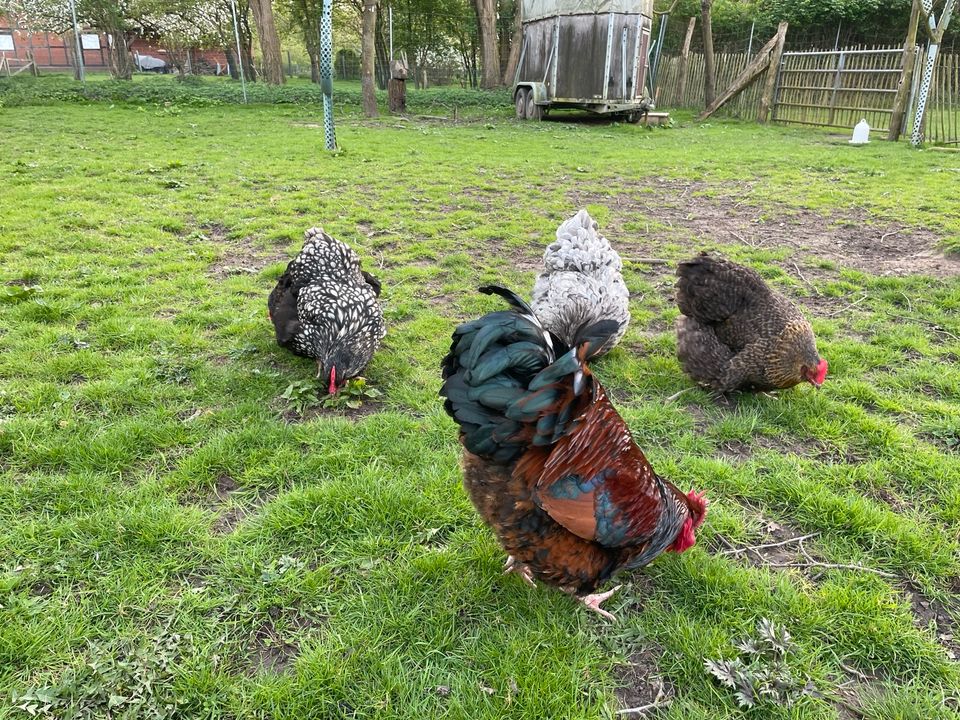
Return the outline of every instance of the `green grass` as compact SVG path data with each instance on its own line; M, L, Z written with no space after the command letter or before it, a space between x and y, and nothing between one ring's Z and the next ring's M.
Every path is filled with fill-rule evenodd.
M857 148L822 132L717 122L658 130L598 122L517 124L508 103L481 120L459 123L338 118L339 154L324 153L317 105L188 107L145 104L8 107L0 115L0 389L0 717L71 716L70 702L92 717L154 717L609 718L633 695L653 699L659 673L673 699L658 715L672 719L857 717L837 697L870 719L956 717L960 669L954 661L960 520L960 284L946 259L938 277L871 274L854 251L839 261L815 234L853 235L951 248L960 247L960 163L956 157L879 143ZM460 488L457 434L438 403L438 366L455 323L495 306L474 287L495 280L527 292L557 222L585 203L624 256L634 318L625 340L596 370L657 469L681 486L706 490L713 508L695 549L633 574L610 606L621 618L615 625L587 615L560 593L499 575L503 555ZM719 404L697 389L666 405L664 397L689 386L674 357L672 263L706 245L755 265L779 288L807 303L831 374L825 386ZM264 299L307 228L317 223L352 245L383 282L388 335L366 376L382 394L364 415L310 410L302 422L281 396L290 384L311 379L314 365L275 346ZM763 616L786 627L796 642L792 671L815 682L825 699L806 697L791 709L768 702L745 715L704 669L704 659L732 658ZM804 561L792 544L763 559L721 553L725 547L773 542L785 534L820 533L804 545L818 563L859 564L894 577L856 570L772 567L772 562Z

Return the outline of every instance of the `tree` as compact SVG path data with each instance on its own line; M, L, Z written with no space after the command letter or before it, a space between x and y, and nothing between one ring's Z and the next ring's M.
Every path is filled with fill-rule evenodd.
M377 13L377 0L363 0L362 34L361 41L361 71L362 105L365 116L375 118L378 114L374 78L376 17Z
M322 3L315 0L288 0L286 7L290 20L301 30L306 50L310 60L311 70L311 82L320 83L320 71L319 56L320 52L319 35L320 16L322 9Z
M253 14L262 55L263 67L263 78L267 83L279 85L285 82L279 37L276 28L271 0L249 0L249 4Z
M483 69L481 86L486 89L496 88L501 82L499 55L497 48L496 17L496 0L474 0L479 32Z
M703 41L704 59L704 101L706 107L710 107L716 98L716 78L711 11L713 0L701 0L701 28Z
M521 49L523 32L522 31L522 20L521 5L519 0L514 2L513 12L512 35L509 40L509 52L504 67L503 76L501 81L503 85L512 85L516 72Z

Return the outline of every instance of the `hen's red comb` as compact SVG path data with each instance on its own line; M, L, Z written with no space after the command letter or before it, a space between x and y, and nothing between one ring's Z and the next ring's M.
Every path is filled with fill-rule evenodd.
M698 517L694 522L694 530L704 521L706 515L708 503L704 493L700 493L692 489L687 495L690 507Z

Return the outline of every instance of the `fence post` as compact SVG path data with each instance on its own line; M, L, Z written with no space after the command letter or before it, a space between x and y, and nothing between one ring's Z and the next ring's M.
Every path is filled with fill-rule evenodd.
M685 96L688 79L689 58L690 52L690 46L696 22L695 16L689 20L682 49L679 75L680 79L678 96L676 100L677 104L681 106L686 106L685 100Z
M776 44L772 51L763 94L761 100L757 118L758 122L764 123L768 121L775 99L775 89L777 84L788 25L786 22L781 22L778 27Z
M907 110L910 93L913 83L917 57L917 49L916 42L921 4L919 0L913 0L907 35L904 45L904 52L902 58L902 71L895 98L887 137L888 141L896 141L902 131Z
M828 109L828 125L833 125L835 115L836 103L836 98L842 82L842 77L845 64L845 53L841 50L837 58L835 77Z

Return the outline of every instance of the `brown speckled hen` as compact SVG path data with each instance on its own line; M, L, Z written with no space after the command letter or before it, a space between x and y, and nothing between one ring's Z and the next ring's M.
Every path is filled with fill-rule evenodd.
M682 552L696 543L694 532L706 515L706 501L697 492L683 493L655 473L587 364L619 328L615 321L605 319L580 330L571 349L563 346L545 330L525 302L506 289L491 285L480 290L501 295L513 306L510 310L490 313L455 329L451 350L442 363L444 408L460 427L465 487L480 515L491 527L509 555L506 568L533 584L535 578L559 587L599 614L614 617L599 605L617 589L594 595L596 588L620 570L644 566L664 551Z
M678 357L685 372L696 381L720 392L747 390L763 391L789 388L806 381L819 388L827 375L827 361L819 357L812 328L799 309L784 296L772 290L755 270L702 252L698 257L680 263L677 270L676 300L682 315L677 321Z

